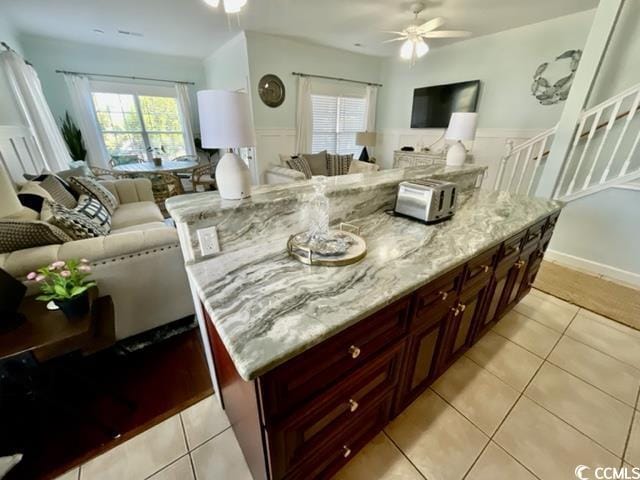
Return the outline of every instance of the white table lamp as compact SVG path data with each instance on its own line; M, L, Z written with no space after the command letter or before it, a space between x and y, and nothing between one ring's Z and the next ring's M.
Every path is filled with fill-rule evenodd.
M251 193L251 177L249 169L243 160L230 149L234 148L253 147L256 143L255 134L252 121L248 94L244 93L219 90L204 90L197 93L202 144L203 148L218 148L227 150L218 163L215 174L218 188L221 199L236 200L249 197Z
M463 165L466 159L466 148L462 142L465 140L474 140L477 126L477 113L460 112L452 113L449 125L445 135L445 139L456 141L448 148L446 163L451 166L459 166Z
M359 158L360 161L369 162L369 157L367 147L375 147L377 140L377 136L376 132L370 132L366 131L356 133L356 145L364 147Z

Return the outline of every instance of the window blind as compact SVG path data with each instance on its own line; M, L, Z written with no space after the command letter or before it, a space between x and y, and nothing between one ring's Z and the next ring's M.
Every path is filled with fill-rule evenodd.
M312 95L313 121L313 129L312 154L326 149L329 153L346 154L352 154L356 157L362 148L355 144L356 133L364 130L365 120L366 100L362 98L320 95Z

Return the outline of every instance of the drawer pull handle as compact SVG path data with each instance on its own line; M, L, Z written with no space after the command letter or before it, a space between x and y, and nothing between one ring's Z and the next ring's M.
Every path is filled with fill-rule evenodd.
M464 312L466 308L466 305L461 303L459 303L458 306L460 312Z
M542 258L544 256L544 252L541 250L539 250L537 254L539 258Z
M343 451L343 456L344 458L348 458L351 454L351 450L348 446L344 445L342 449Z
M353 359L355 359L359 357L361 353L361 352L360 348L356 347L355 345L351 345L349 348L349 353Z
M520 270L525 265L525 261L523 260L519 260L519 261L515 263L515 265L516 269Z
M451 307L451 310L456 318L460 313L460 312L459 308L455 307Z
M481 267L484 273L486 273L489 271L490 267L487 265L481 265Z
M444 291L439 291L438 294L440 297L442 301L446 300L448 296L448 292Z
M358 409L359 405L360 404L356 401L352 399L349 399L348 404L349 402L349 406L350 412L354 412Z

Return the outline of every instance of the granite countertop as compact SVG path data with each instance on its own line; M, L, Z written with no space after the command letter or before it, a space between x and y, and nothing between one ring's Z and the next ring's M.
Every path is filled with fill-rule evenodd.
M501 192L476 191L459 197L459 208L452 220L431 226L379 212L350 222L360 226L368 247L368 255L357 264L344 267L320 267L303 265L287 255L285 242L282 238L261 244L260 248L250 247L187 266L194 285L240 375L246 380L252 380L420 287L436 277L561 208L562 203Z

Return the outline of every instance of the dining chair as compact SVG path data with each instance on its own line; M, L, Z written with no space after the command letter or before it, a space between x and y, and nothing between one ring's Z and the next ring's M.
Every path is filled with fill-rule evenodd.
M198 192L197 188L199 185L203 186L205 191L210 190L216 189L216 183L213 166L209 163L196 167L192 171L192 175L191 180L194 192Z

